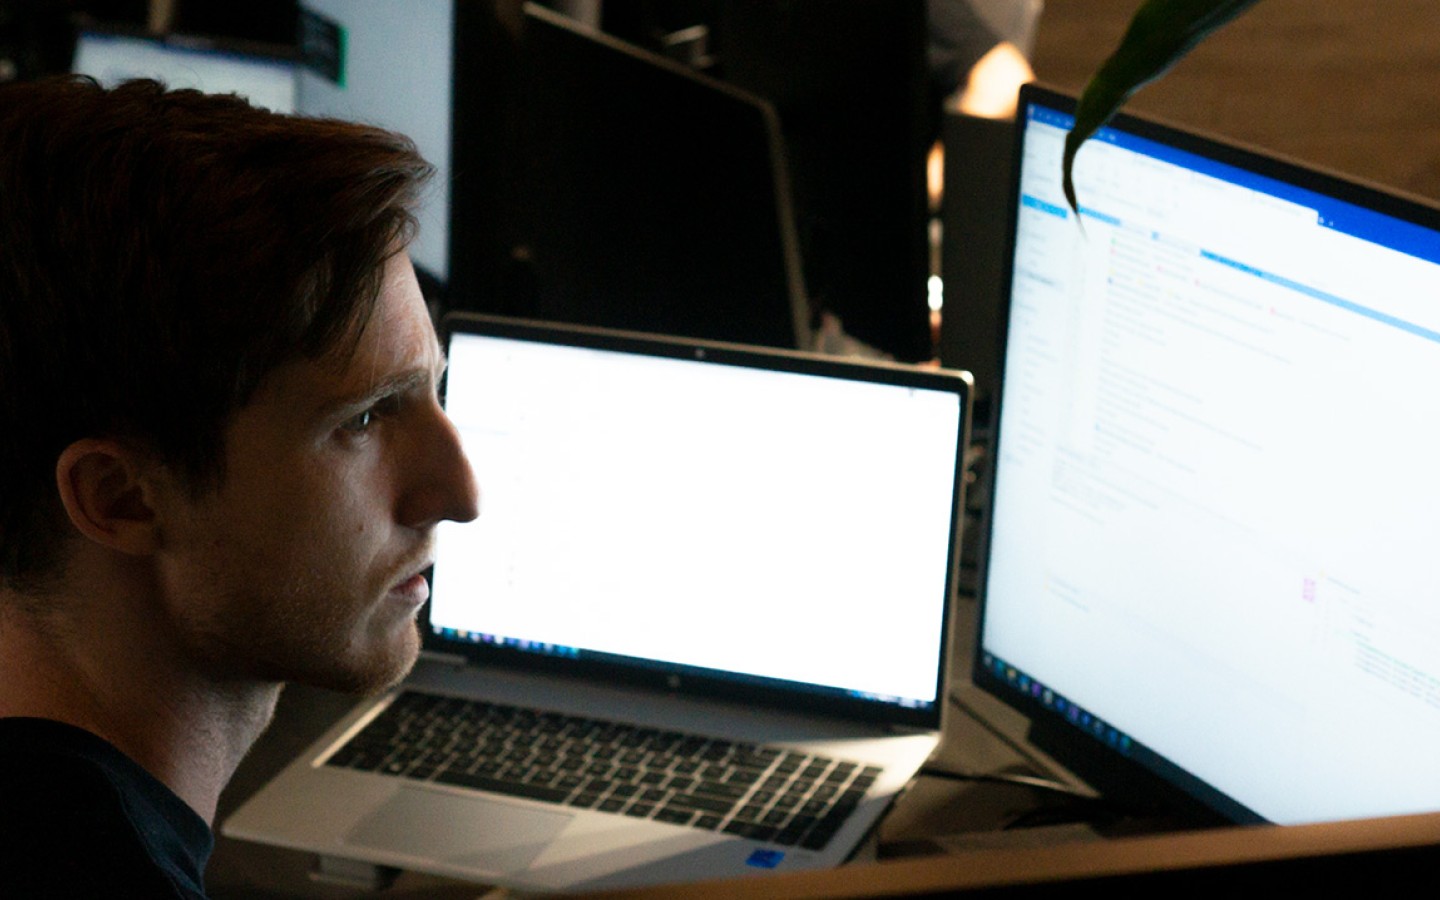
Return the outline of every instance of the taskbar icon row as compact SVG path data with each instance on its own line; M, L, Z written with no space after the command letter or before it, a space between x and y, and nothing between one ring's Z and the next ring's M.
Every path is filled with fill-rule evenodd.
M985 654L982 658L985 669L1016 692L1028 697L1073 726L1120 753L1129 756L1136 747L1131 737L1026 673L993 654Z
M579 648L544 642L534 641L460 629L436 627L434 630L436 634L448 640L501 647L550 656L577 658L581 655Z

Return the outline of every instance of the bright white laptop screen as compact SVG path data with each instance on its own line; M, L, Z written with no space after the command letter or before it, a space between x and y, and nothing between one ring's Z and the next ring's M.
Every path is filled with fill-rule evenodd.
M157 79L172 88L192 88L211 93L236 93L258 106L280 113L294 113L296 105L296 71L294 61L229 49L204 40L179 37L159 38L86 30L79 33L71 72L89 75L107 87L135 78Z
M474 523L440 528L430 626L447 637L565 656L631 660L752 680L803 684L846 696L904 707L931 708L937 701L963 410L959 393L909 386L502 337L458 333L451 341L445 400L478 476L482 512Z
M1292 823L1440 809L1440 480L1440 236L1434 211L1289 165L1133 121L1105 130L1078 154L1079 223L1060 193L1062 140L1073 121L1063 102L1036 91L1020 116L1023 135L1013 279L981 646L982 677L1030 703L1030 712L1062 718L1116 753L1141 762L1232 816Z

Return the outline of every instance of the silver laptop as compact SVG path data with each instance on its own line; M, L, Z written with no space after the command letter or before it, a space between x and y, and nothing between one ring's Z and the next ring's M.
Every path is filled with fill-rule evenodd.
M427 651L404 686L356 709L224 823L225 835L332 856L540 891L628 886L834 866L852 854L935 748L943 711L970 386L966 373L839 361L796 353L462 316L449 319L446 400L481 484L481 516L473 523L440 528L430 603L421 616Z

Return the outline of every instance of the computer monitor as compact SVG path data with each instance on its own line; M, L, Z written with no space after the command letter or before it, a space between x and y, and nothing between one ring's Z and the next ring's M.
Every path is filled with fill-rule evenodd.
M134 78L154 78L173 88L193 88L212 93L235 93L264 108L285 114L296 110L296 63L293 52L287 47L178 34L158 35L88 24L77 31L71 72L89 75L107 87Z
M452 85L455 0L300 0L300 49L305 63L297 80L297 112L308 115L329 116L381 126L404 133L414 140L422 156L437 168L417 212L420 229L409 251L424 281L438 288L450 278L451 158Z
M938 133L940 99L933 95L927 64L926 4L920 0L786 0L712 0L719 9L716 73L726 81L766 99L778 113L792 176L794 204L807 289L814 304L838 316L848 334L904 362L928 361L936 355L930 322L928 279L931 274L926 157Z
M1000 338L1008 296L1009 242L1007 215L1011 186L1011 156L1014 143L1014 123L1009 119L994 119L947 111L942 123L945 192L941 200L941 271L944 293L938 349L941 365L970 371L976 380L976 426L988 432L993 398L999 387L1002 350Z
M1081 149L1077 162L1078 218L1061 195L1061 152L1074 108L1068 97L1030 87L1021 95L1013 216L1010 303L998 424L993 501L974 674L976 683L1030 716L1032 738L1074 771L1113 791L1143 783L1229 820L1290 824L1440 810L1440 569L1433 563L1440 540L1440 214L1434 207L1268 155L1123 115Z
M457 32L453 309L740 343L794 348L807 345L810 323L777 120L767 102L534 4L511 22L478 4L460 4Z

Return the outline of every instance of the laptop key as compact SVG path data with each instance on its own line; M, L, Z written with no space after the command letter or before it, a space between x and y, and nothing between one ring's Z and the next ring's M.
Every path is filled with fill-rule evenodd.
M569 791L542 786L508 781L461 772L447 771L434 777L436 782L553 803L562 803L569 794Z
M666 786L667 788L678 791L685 791L691 789L695 783L695 779L685 776L678 776L670 779Z
M644 728L407 692L328 760L331 765L370 769L386 774L632 816L708 830L720 830L786 846L820 847L828 843L879 773L878 767L811 756L784 749L709 739Z
M854 811L854 807L847 804L838 805L819 821L801 841L801 846L807 849L818 850L823 848L840 828L850 813Z
M742 785L746 786L751 785L760 780L763 774L763 770L743 768L738 768L730 772L725 779L725 783L736 785Z
M761 841L769 841L778 834L778 829L740 820L735 820L728 825L722 830L726 833Z
M803 754L793 753L787 753L776 766L777 773L782 774L789 774L798 771L804 763L806 758Z
M818 851L823 849L833 837L838 828L824 827L816 825L800 842L800 846L806 849Z
M728 814L736 804L735 800L699 795L677 794L670 799L669 805L720 814Z
M747 792L748 787L737 785L730 785L713 781L702 781L692 789L696 793L738 799Z
M798 842L803 834L803 830L795 828L792 826L781 830L772 840L773 843L789 846L792 846Z

